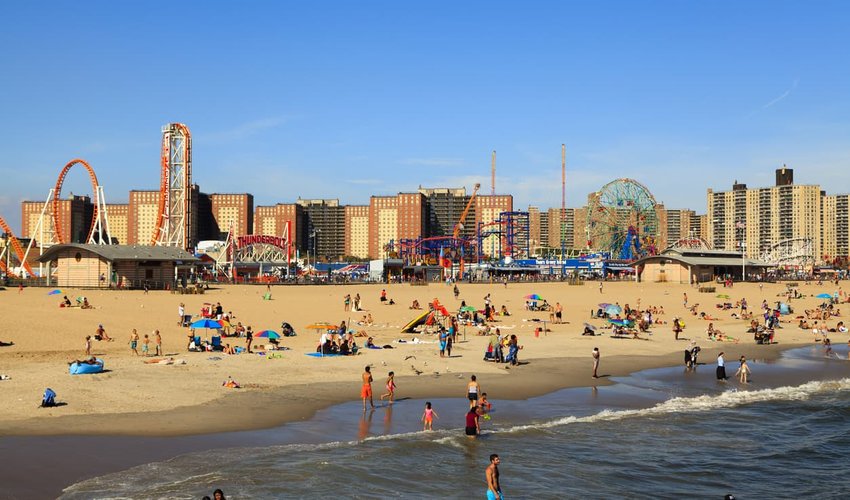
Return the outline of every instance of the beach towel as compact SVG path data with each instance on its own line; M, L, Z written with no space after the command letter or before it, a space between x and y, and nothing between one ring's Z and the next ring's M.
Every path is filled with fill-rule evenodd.
M314 352L310 353L305 353L305 355L313 357L317 357L321 358L322 357L332 357L343 356L340 354L326 354L322 355L321 353L317 352Z

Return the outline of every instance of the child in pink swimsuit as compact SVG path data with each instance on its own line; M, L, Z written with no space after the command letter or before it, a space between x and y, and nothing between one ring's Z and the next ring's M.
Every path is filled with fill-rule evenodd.
M388 398L390 404L392 404L394 399L394 393L396 386L394 382L394 372L390 370L388 377L386 385L387 393L380 396L380 399Z
M425 409L422 417L422 421L424 422L423 432L425 430L432 430L432 424L434 417L439 418L436 412L433 410L430 402L425 402Z

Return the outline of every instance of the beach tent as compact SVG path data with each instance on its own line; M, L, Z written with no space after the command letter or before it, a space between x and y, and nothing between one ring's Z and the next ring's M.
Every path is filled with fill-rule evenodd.
M779 306L779 310L782 315L786 315L791 314L791 310L789 305L786 303L780 303Z

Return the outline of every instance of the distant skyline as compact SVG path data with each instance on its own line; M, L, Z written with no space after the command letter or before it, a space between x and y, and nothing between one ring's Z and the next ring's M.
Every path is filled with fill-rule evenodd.
M257 205L292 202L298 198L337 198L344 204L367 204L369 196L413 191L418 187L471 187L480 181L482 193L490 193L490 153L497 150L496 192L514 194L514 207L561 207L560 147L567 146L567 207L583 206L588 193L621 176L640 180L666 207L706 211L706 189L729 190L734 180L756 187L773 185L774 170L784 164L794 169L796 184L819 184L830 194L850 192L850 31L850 6L841 1L658 1L648 2L377 2L180 2L166 6L137 2L14 2L3 6L4 28L0 33L0 90L0 177L0 215L19 233L21 200L44 200L63 166L72 158L85 158L97 173L109 203L126 203L130 189L158 189L161 126L171 122L187 123L193 134L193 178L205 193L252 192ZM81 168L70 172L62 193L91 194L88 178Z

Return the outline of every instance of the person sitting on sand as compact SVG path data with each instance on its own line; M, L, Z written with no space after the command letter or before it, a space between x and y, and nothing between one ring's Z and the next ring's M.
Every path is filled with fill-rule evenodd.
M381 349L381 347L374 344L373 339L372 337L368 337L367 341L366 339L365 347L371 349Z
M225 344L225 346L223 349L223 353L226 354L231 355L235 355L236 353L234 347L233 347L228 343L229 344Z
M372 317L371 313L368 313L365 317L365 322L366 326L372 326L374 322Z
M710 340L715 340L715 339L718 334L722 334L722 332L718 330L716 330L713 324L714 323L709 323L708 327L706 331L707 335Z
M699 315L699 316L701 319L710 321L717 320L717 318L715 318L704 312L700 312Z
M70 300L67 296L64 296L62 301L61 301L59 306L62 307L72 307L72 304Z
M108 336L102 324L99 324L94 336L95 340L102 341L114 341L114 339Z
M845 325L843 321L840 321L836 326L836 331L840 333L847 333L848 329Z
M240 385L234 380L229 376L227 380L223 382L222 386L228 388L240 388Z
M414 299L412 302L412 304L410 307L410 309L417 310L421 310L421 307L418 301L419 300Z
M88 303L87 297L83 297L83 301L81 305L81 308L84 309L91 309L92 307L89 302Z
M503 305L501 306L500 315L503 316L510 316L510 314L507 309L505 305Z

